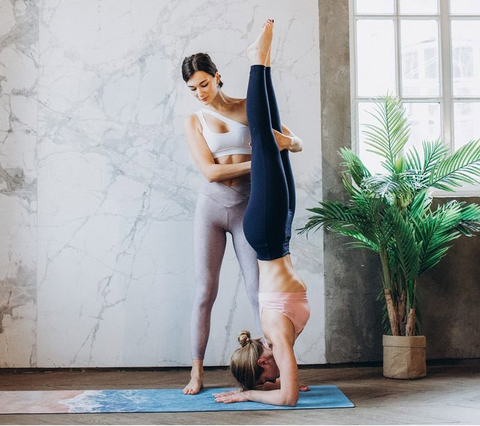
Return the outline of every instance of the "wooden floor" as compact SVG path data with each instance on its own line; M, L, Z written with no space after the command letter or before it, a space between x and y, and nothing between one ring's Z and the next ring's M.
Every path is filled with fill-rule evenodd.
M461 365L429 366L427 378L413 381L392 380L383 377L381 367L335 368L309 368L300 370L301 382L307 384L336 384L351 400L357 408L312 410L194 413L121 414L23 415L0 415L0 424L450 424L480 424L480 365ZM0 370L0 390L110 389L147 388L180 388L187 382L190 373L186 370L148 371L97 371L93 370L13 373ZM233 386L229 371L219 369L206 371L205 383L207 387Z

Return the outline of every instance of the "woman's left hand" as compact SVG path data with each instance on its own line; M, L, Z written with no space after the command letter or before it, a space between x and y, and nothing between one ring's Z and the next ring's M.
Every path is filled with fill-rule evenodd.
M215 400L217 402L230 403L241 402L245 402L249 400L246 392L242 391L238 390L240 391L226 392L219 394L214 394Z

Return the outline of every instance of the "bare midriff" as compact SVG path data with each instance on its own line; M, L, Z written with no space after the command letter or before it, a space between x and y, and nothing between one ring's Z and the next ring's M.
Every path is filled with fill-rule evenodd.
M236 164L246 162L251 160L251 155L247 154L233 154L235 155L230 155L217 158L215 159L215 163L224 165L229 164ZM221 183L226 185L230 187L250 178L250 173L244 175L237 178L221 181Z
M260 274L259 281L259 292L301 292L306 291L306 285L293 267L290 256L289 254L281 258L267 261L258 261Z

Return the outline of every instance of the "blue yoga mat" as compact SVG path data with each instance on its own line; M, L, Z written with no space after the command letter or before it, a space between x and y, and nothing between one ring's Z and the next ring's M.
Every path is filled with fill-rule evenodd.
M296 407L277 406L251 402L246 402L226 404L215 402L212 394L234 390L230 388L211 388L202 390L198 395L184 395L181 389L151 389L117 390L54 391L6 391L0 392L0 414L45 413L114 413L123 412L130 413L143 412L147 413L156 412L194 412L227 411L275 410L298 409L350 408L355 406L335 385L310 386L310 391L301 393Z

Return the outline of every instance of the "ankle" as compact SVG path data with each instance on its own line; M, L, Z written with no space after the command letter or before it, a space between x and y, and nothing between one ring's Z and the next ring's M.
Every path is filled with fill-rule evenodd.
M198 378L203 378L204 374L204 373L203 369L199 370L197 369L193 369L192 367L191 373L191 377Z
M192 362L191 377L193 377L202 378L204 374L203 365L203 360L195 360Z

